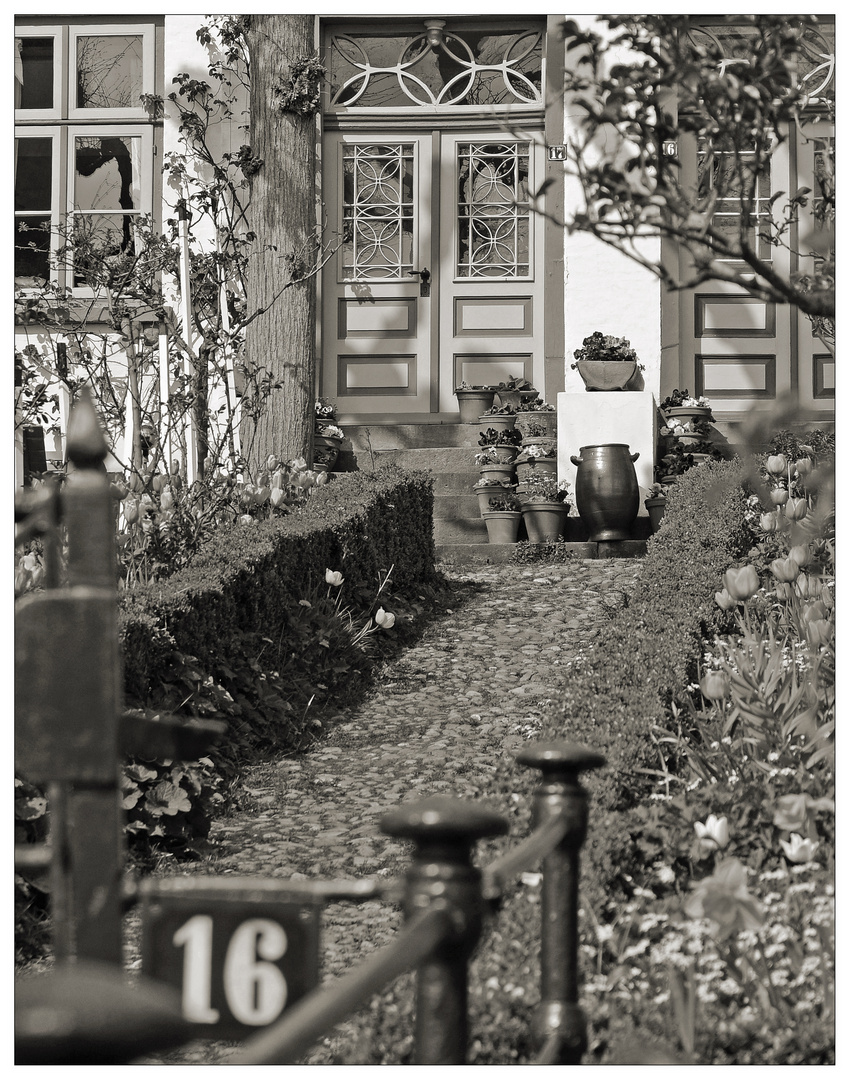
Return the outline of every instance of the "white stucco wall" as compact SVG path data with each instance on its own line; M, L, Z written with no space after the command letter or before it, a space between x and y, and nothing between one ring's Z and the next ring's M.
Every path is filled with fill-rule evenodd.
M652 273L590 235L582 234L569 235L565 230L564 247L565 281L565 391L569 393L582 392L583 384L577 372L572 370L573 355L585 337L596 331L629 339L645 369L643 389L650 391L658 398L661 382L661 285ZM572 212L585 207L579 182L567 176L565 180L565 215L568 222ZM576 134L581 111L566 97L564 105L565 142ZM643 246L643 254L654 261L662 255L660 241L646 241ZM578 23L599 32L603 29L594 16L570 16Z

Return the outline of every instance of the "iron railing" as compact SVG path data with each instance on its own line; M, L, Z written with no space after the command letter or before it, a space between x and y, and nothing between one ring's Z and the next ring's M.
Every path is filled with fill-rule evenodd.
M19 1064L116 1064L180 1045L198 1036L197 1027L181 1017L184 1000L171 988L145 977L130 986L123 977L122 915L127 908L180 901L184 906L238 896L249 906L273 899L320 909L334 900L400 902L406 920L389 944L330 985L313 988L246 1040L229 1064L297 1063L317 1040L405 972L416 971L414 1061L420 1064L461 1064L468 1058L468 964L486 922L519 874L541 864L541 994L531 1022L536 1064L578 1064L586 1048L586 1024L579 1002L578 931L579 854L587 831L587 797L580 774L604 764L604 758L584 747L561 742L530 743L516 759L541 774L532 809L532 833L483 870L472 862L475 842L507 833L507 821L491 810L444 796L401 805L384 816L380 828L387 835L412 841L415 849L402 881L315 881L195 876L135 881L125 878L118 773L121 754L143 746L164 756L198 756L223 732L221 723L187 727L178 720L149 723L121 713L113 516L109 482L103 467L106 448L90 398L77 402L67 436L72 469L63 491L49 489L21 507L21 538L43 535L50 568L44 592L21 599L16 614L16 764L32 782L49 782L51 833L49 845L16 849L16 866L27 872L50 868L56 967L51 973L20 982L16 994L16 1059ZM67 531L67 583L59 586L59 521Z

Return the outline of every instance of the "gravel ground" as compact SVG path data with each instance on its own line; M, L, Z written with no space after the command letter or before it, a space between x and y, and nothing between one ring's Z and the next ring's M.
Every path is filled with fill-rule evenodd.
M379 673L374 689L309 752L258 765L246 771L244 807L213 825L216 854L187 872L290 878L394 878L402 872L408 857L407 846L380 833L379 819L397 804L438 794L480 799L501 755L511 755L539 733L548 704L568 675L569 665L589 648L615 610L623 604L638 571L640 561L610 559L520 567L444 568L445 576L458 584L461 602L430 624L420 639ZM322 978L333 979L386 942L400 922L397 906L372 902L358 905L336 903L325 908L322 930ZM318 1045L306 1061L314 1064L356 1059L359 1019L355 1016ZM151 1064L226 1064L236 1043L195 1043L177 1053L144 1060Z

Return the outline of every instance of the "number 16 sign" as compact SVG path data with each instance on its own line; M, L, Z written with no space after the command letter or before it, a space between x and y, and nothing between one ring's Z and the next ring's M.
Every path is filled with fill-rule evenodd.
M146 902L143 911L142 965L145 975L176 987L181 993L183 1018L199 1026L199 1037L206 1031L210 1036L240 1038L277 1020L282 1012L318 984L318 911L293 902L171 896Z

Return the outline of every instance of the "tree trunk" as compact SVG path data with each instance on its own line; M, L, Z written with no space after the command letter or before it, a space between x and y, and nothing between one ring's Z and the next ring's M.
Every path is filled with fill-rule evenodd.
M246 382L241 429L242 453L254 478L270 453L284 460L302 456L311 462L315 391L316 253L316 127L314 114L298 115L280 110L274 84L288 76L293 61L314 55L314 15L252 15L247 33L251 75L250 129L252 153L264 163L251 180L250 218L256 241L248 276L248 313L263 312L247 326L245 349Z

